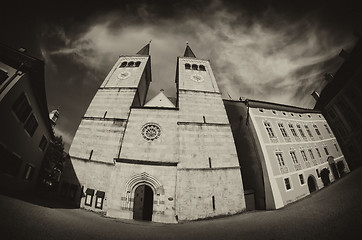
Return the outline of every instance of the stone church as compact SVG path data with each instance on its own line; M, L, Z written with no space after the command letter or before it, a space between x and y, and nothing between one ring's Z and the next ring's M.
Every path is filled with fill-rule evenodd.
M151 57L149 53L150 44L148 44L135 55L121 56L115 64L99 88L82 119L70 149L71 160L83 192L80 203L81 207L105 213L109 217L146 220L158 222L172 223L238 213L245 210L244 191L239 163L232 133L221 95L211 68L209 61L197 58L188 44L183 57L177 57L176 82L177 93L175 103L171 102L162 92L146 103L147 92L151 81Z

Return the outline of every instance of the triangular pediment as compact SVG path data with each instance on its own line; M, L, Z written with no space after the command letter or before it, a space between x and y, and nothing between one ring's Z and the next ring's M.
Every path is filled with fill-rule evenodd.
M173 108L175 107L172 102L168 99L162 91L150 100L143 106L148 107L158 107Z

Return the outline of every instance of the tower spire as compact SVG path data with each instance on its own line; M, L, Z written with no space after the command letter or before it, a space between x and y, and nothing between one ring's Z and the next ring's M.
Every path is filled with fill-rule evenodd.
M189 46L189 44L187 41L186 44L187 45L184 53L184 57L189 57L196 58L195 54L193 52Z
M146 46L144 46L141 50L136 53L138 55L149 55L150 44L152 40L150 40Z

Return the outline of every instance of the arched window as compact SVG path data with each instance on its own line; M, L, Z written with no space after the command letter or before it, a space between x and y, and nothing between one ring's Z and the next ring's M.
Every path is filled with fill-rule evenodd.
M128 67L134 67L134 62L132 61L128 63Z
M120 67L126 67L127 65L127 61L126 63L125 61L121 63Z
M190 69L191 67L191 65L187 63L185 65L185 69Z
M192 64L192 69L194 70L198 70L198 66L196 64Z
M139 67L141 63L142 62L138 61L135 63L135 67Z
M202 71L206 71L206 69L204 65L199 65L199 70Z

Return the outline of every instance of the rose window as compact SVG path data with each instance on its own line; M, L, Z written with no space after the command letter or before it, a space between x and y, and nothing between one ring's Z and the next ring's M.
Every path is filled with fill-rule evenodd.
M148 123L142 127L141 133L144 139L148 141L153 141L159 137L161 132L161 129L159 125L155 123Z

